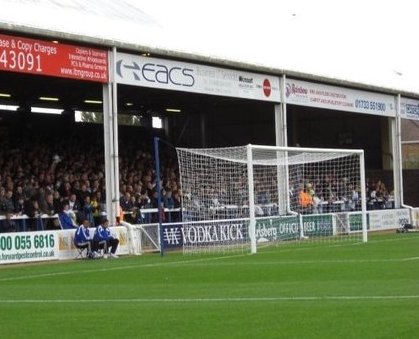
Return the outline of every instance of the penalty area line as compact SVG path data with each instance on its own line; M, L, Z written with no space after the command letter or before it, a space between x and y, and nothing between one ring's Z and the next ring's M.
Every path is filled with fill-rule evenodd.
M90 303L183 303L187 302L191 303L244 302L264 302L287 301L341 301L384 300L404 300L419 299L419 295L393 295L389 296L309 296L257 297L217 298L147 298L115 299L24 299L20 300L12 299L8 299L0 300L0 304L26 304L51 304Z

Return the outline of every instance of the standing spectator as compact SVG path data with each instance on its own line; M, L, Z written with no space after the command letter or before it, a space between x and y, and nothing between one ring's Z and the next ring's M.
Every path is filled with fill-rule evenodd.
M23 199L24 195L23 189L22 185L18 185L16 188L16 189L13 195L14 199L14 203L15 207L18 201L22 196Z
M58 190L53 192L53 208L56 212L57 213L62 209L63 203L62 199Z
M131 199L131 194L128 192L126 192L123 197L120 198L120 206L124 214L124 218L129 222L131 223L134 222L132 215L134 207L133 203Z
M27 214L25 208L26 204L24 195L21 195L16 202L14 208L14 213L19 216L21 216ZM19 231L26 231L27 229L27 221L25 218L21 218L21 219L16 220L16 222L19 226Z
M181 208L182 201L181 200L181 191L180 189L175 191L174 191L173 195L174 201L174 208Z
M25 210L25 200L23 195L19 197L15 204L14 209L14 213L18 215L22 215L27 214Z
M173 197L173 193L172 190L168 189L165 192L163 199L164 205L165 208L172 209L174 208L175 202Z
M82 214L82 218L85 219L89 220L90 226L91 224L94 228L94 211L93 206L91 203L90 196L88 195L86 195L84 199L84 201L81 214Z
M166 189L168 190L162 192L166 192L165 193L163 197L163 204L164 208L166 208L170 210L174 209L175 202L173 197L172 192L170 189ZM165 218L164 219L169 221L170 222L176 219L176 212L169 211L164 213Z
M101 205L99 200L100 198L100 191L98 191L93 193L90 199L90 203L92 207L93 215L94 225L96 225L100 223L100 216L102 211L101 209Z
M298 199L299 205L299 209L301 214L308 214L312 212L313 200L312 196L310 195L305 187L302 187L299 193Z
M61 185L58 190L59 190L61 196L65 198L65 199L69 199L69 198L71 194L71 186L70 182L66 181L63 185L62 183Z
M78 219L78 214L80 210L80 202L78 201L75 193L71 193L68 201L69 209L71 212L70 214L74 221L77 222L79 218Z
M81 187L78 194L79 201L81 202L81 207L83 207L85 202L86 197L89 196L90 198L90 191L89 193L88 188L85 182L81 186Z
M44 222L45 229L50 230L52 230L60 228L60 226L58 218L56 218L59 211L60 210L56 210L52 193L48 193L42 203L42 207L41 208L42 212L48 215L48 219Z
M14 209L14 202L13 191L11 190L7 190L5 194L5 196L3 202L4 205L2 206L4 209L3 211L6 213L13 213Z
M26 208L25 206L26 214L27 214L29 218L28 223L28 229L32 231L39 230L43 230L43 223L41 218L42 212L39 206L39 204L35 197L26 202Z

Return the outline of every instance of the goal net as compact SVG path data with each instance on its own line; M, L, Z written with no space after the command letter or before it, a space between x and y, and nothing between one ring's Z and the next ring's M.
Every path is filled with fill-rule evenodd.
M206 149L195 149L177 148L182 192L183 247L185 253L248 251L255 253L259 245L266 243L288 243L292 240L300 242L349 241L367 241L365 197L365 179L363 151L357 150L296 148L248 145L248 146Z

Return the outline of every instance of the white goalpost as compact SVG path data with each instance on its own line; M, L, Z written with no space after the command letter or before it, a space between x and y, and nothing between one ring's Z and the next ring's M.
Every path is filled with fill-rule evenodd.
M256 253L258 246L265 243L318 242L367 242L364 154L362 150L301 148L248 145L236 147L201 149L177 148L181 185L183 193L182 208L183 253L210 253L246 251Z

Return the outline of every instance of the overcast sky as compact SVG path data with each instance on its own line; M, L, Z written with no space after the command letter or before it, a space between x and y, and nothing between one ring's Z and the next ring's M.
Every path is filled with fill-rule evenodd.
M0 22L60 31L71 34L91 36L103 39L120 41L146 47L167 49L238 61L280 69L297 71L402 90L419 94L419 80L418 3L414 0L210 0L13 0L0 0Z
M393 88L398 88L419 93L419 51L417 18L419 5L414 0L385 0L380 2L375 0L295 0L289 1L275 0L243 0L239 1L225 0L197 1L183 0L126 0L137 6L156 20L163 30L172 36L164 42L177 49L241 61L335 77Z

